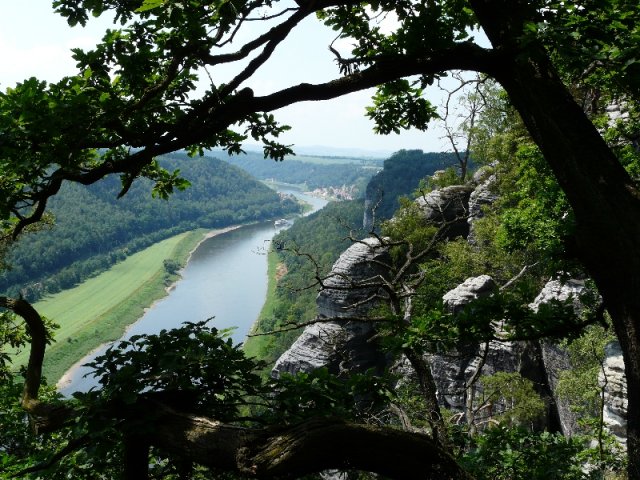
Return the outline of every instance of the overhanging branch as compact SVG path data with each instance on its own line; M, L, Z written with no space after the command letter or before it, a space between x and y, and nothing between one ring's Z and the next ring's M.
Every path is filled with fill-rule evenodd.
M87 185L95 182L110 174L137 172L150 163L154 157L179 150L206 141L227 130L229 126L241 122L253 113L273 111L298 102L327 100L370 88L396 79L414 75L433 74L454 69L474 70L492 75L499 67L499 58L494 51L485 49L470 42L464 42L425 56L413 56L399 55L382 59L364 70L321 84L304 83L275 92L269 95L256 97L250 89L244 89L222 103L215 94L186 114L167 131L140 136L147 139L147 146L121 159L103 163L87 171L72 171L60 169L53 174L46 185L32 196L35 206L33 213L19 221L14 231L15 237L27 226L41 219L48 199L57 193L63 181L71 181ZM85 149L101 148L96 142L89 142L81 147Z
M471 42L464 42L442 50L423 56L394 55L379 59L374 65L355 73L321 84L311 84L305 83L290 87L266 96L253 98L254 111L273 111L296 102L327 100L366 89L400 78L416 75L435 74L451 70L471 70L485 73L492 75L499 67L499 59L494 51L485 49Z

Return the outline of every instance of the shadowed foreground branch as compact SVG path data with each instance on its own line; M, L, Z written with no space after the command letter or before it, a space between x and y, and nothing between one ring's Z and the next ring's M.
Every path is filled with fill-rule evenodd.
M158 420L155 431L148 439L150 444L188 458L197 463L257 478L295 478L305 474L330 469L354 469L378 473L394 479L420 478L427 480L472 480L471 476L462 470L451 455L440 448L426 435L367 425L358 425L335 419L314 419L294 426L259 429L251 429L227 425L204 418L166 410Z
M32 411L38 403L38 395L41 383L42 371L42 367L47 341L47 335L45 325L40 315L29 302L21 298L18 299L6 297L0 297L0 307L9 310L23 318L28 328L30 339L30 352L26 375L25 385L21 402L23 407L28 411Z
M30 303L21 298L16 299L2 296L0 300L0 307L9 310L23 318L27 326L30 338L30 353L25 376L25 380L21 403L22 407L30 414L30 423L35 432L43 432L56 430L66 423L71 417L73 409L63 404L48 404L40 402L38 398L39 392L42 382L42 368L47 342L47 333L45 324L41 316Z

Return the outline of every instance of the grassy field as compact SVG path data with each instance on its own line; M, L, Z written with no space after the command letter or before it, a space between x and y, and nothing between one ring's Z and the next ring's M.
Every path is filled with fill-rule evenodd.
M307 187L306 183L298 184L294 184L269 180L261 180L261 182L274 190L278 190L282 188L299 190L302 192L308 191L308 187Z
M102 274L92 278L73 288L48 297L33 306L41 313L61 326L55 333L55 342L47 348L44 366L44 373L50 384L55 383L74 363L101 344L120 338L128 325L137 320L154 301L166 295L167 282L177 279L167 274L162 263L166 259L172 259L183 265L194 248L203 238L205 230L196 230L171 237L131 256ZM16 357L16 364L26 363L28 352L23 352Z
M257 319L251 329L250 333L261 332L264 321L272 318L276 299L276 289L277 285L276 272L279 261L278 255L274 251L270 251L268 255L268 279L267 292L265 302ZM252 357L261 358L264 348L267 348L269 341L269 337L263 336L248 337L243 344L243 348L248 357Z

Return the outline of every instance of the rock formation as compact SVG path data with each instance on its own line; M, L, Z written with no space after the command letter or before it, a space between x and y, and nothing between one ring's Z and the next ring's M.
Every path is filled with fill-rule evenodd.
M488 275L480 275L482 276L468 278L464 282L448 292L443 297L443 301L446 308L452 313L456 314L472 301L485 296L496 290L497 286L493 278Z
M398 197L405 195L409 195L419 187L420 180L440 170L457 164L457 159L453 153L425 153L420 150L400 150L384 161L384 168L373 177L368 184L365 193L365 203L363 221L363 229L368 232L374 228L374 213L376 226L382 221L391 218L399 206Z
M338 260L317 299L319 313L318 322L307 327L299 338L277 362L273 372L274 377L283 372L292 373L326 367L337 373L384 366L385 359L369 341L373 333L371 324L355 320L364 316L375 303L373 297L379 287L373 279L386 276L387 249L376 239L371 238L351 246ZM511 342L493 340L487 344L459 344L454 352L429 355L429 361L437 389L437 397L442 406L463 415L469 399L482 394L482 384L476 384L471 391L468 384L480 374L491 375L497 372L517 372L531 381L547 406L546 416L538 427L571 435L577 433L577 421L567 402L555 395L561 372L571 368L568 353L556 343L549 341ZM451 239L473 232L473 222L484 215L483 208L497 200L491 189L497 178L486 170L482 175L476 175L471 185L444 187L415 200L428 220L436 224L446 224L448 228L444 235ZM607 348L607 356L601 381L605 388L606 409L604 417L610 431L623 443L625 435L626 395L623 364L620 352L614 343ZM443 296L443 304L455 315L472 301L495 292L498 287L489 275L481 275L467 280ZM529 307L536 312L541 305L554 301L572 301L576 314L583 309L579 296L585 291L585 281L574 279L562 281L555 279L547 283ZM410 377L411 368L406 361L400 361L394 370Z
M462 236L466 238L469 231L468 219L469 213L469 198L474 189L473 185L453 185L442 189L434 190L423 196L417 198L415 202L422 210L427 221L437 225L442 225L444 230L443 234L447 238L451 239Z
M562 371L569 370L571 366L568 352L552 341L540 341L544 372L548 383L552 392L563 434L570 436L577 433L577 419L575 414L570 408L567 400L556 395L557 386ZM532 310L537 311L541 305L554 301L565 302L571 300L575 313L580 313L583 307L580 298L585 288L584 280L570 279L563 282L553 278L547 283L529 306Z
M375 294L378 288L376 277L389 274L384 265L388 260L387 248L375 238L368 238L360 242L355 243L342 254L335 264L316 300L318 307L317 322L306 327L298 339L276 362L272 374L275 378L284 372L293 374L299 371L309 371L323 366L336 373L351 369L361 371L374 366L381 366L382 356L368 340L373 335L373 325L357 320L376 304L374 300L366 301ZM454 238L468 233L468 201L474 186L466 185L446 187L415 200L429 221L449 224L444 235L449 238Z
M473 176L473 181L477 183L477 186L470 195L468 204L469 212L468 218L469 230L467 237L467 241L471 244L476 244L474 229L475 221L485 216L484 209L494 203L498 197L493 191L497 178L495 174L490 174L488 169L481 169Z
M599 376L599 384L604 387L604 401L605 405L603 415L603 419L606 426L609 431L623 447L626 447L627 423L626 419L627 411L627 391L622 350L617 341L608 344L605 349L605 358L602 371Z
M435 354L430 356L431 369L438 389L438 400L444 406L454 412L464 413L471 399L481 397L483 389L480 383L472 384L473 379L481 375L492 375L498 372L515 372L530 380L545 402L547 414L540 421L539 427L554 430L560 429L560 423L550 385L545 374L541 349L537 342L491 340L488 344L460 344L455 351L444 354ZM487 275L469 278L443 296L444 305L453 313L457 313L474 300L489 295L496 290L497 286L491 277ZM505 407L501 405L494 403L492 415L499 414Z
M315 323L306 327L300 336L288 350L277 360L271 375L277 377L283 372L294 374L300 371L307 372L317 368L326 367L334 373L349 371L363 371L373 367L381 367L384 362L383 357L372 343L368 342L373 333L373 326L365 321L359 321L376 302L373 298L368 301L378 290L379 278L387 273L389 269L384 266L388 259L387 247L374 238L370 238L361 242L355 243L345 251L335 263L330 274L324 282L324 288L317 296L318 316Z

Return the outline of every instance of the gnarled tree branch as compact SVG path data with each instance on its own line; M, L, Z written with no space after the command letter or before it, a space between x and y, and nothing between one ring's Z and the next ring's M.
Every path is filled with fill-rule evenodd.
M158 420L155 433L148 439L153 445L182 456L186 455L196 463L235 472L255 478L294 478L307 474L332 468L370 471L395 479L419 478L429 480L472 480L471 476L461 468L451 456L425 435L388 428L354 424L336 419L314 419L294 426L259 429L250 429L223 424L205 418L182 414L167 410Z
M42 367L47 341L46 329L42 318L29 302L21 298L18 299L6 297L0 297L0 307L6 308L24 319L31 339L30 352L21 404L29 412L33 411L38 405L38 395L42 379Z

